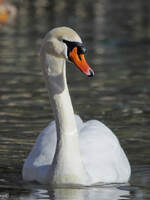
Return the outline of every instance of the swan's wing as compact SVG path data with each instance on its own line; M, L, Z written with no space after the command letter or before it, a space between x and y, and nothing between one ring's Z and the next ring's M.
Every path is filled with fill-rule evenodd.
M24 164L22 173L23 175L23 179L28 181L32 181L35 180L42 183L46 183L48 178L47 173L50 168L54 157L56 146L57 137L56 130L56 126L55 121L52 121L40 134L36 140L36 141ZM78 115L75 115L76 122L78 130L79 132L82 127L83 125L83 123L81 119Z
M56 128L55 123L53 120L40 134L36 140L36 141L24 164L22 172L23 176L23 179L29 181L37 181L41 183L46 183L48 180L47 173L49 169L53 159L55 151L56 145Z
M80 147L83 159L84 164L87 171L91 178L93 183L99 182L103 182L108 183L113 182L127 182L130 176L130 166L127 158L122 148L121 147L117 138L112 132L109 128L108 128L102 123L96 120L92 120L85 123L84 123L83 127L80 132Z
M56 143L56 128L55 123L53 120L46 128L42 130L42 131L36 140L36 141L32 150L29 154L27 159L25 165L41 165L50 164L52 161L54 155Z

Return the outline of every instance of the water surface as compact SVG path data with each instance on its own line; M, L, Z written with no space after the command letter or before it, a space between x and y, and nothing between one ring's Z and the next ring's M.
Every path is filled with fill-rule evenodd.
M145 1L117 1L113 4L110 0L102 1L69 1L65 0L59 1L44 1L13 1L18 9L18 15L13 24L4 26L0 28L0 109L0 190L0 199L87 199L93 200L102 199L140 199L150 199L150 137L149 133L150 127L150 66L150 46L149 2ZM119 139L130 161L132 168L132 174L130 185L80 189L48 189L42 186L34 184L27 184L22 181L21 172L23 163L34 143L36 138L40 132L53 118L52 110L49 103L47 91L44 84L39 59L39 51L42 39L47 31L56 26L61 26L63 25L70 26L76 30L81 36L88 50L87 59L89 63L95 71L95 77L90 79L81 74L72 64L68 64L67 69L68 82L75 111L78 114L85 120L92 119L97 119L102 121L113 130Z

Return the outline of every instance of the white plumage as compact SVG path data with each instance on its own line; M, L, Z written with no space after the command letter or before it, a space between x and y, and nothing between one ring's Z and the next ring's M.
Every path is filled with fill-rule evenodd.
M79 136L80 147L81 153L83 160L84 166L91 178L91 184L104 183L121 183L128 182L130 174L130 166L126 156L120 145L118 140L111 130L102 123L96 120L92 120L85 122L82 121L80 117L76 115L76 120ZM28 157L24 165L24 171L23 175L26 180L31 181L35 180L43 184L49 183L49 176L48 174L52 164L56 147L56 142L57 138L55 122L53 121L44 129L38 137L34 146Z
M102 123L96 120L92 120L85 122L82 121L80 117L74 114L67 86L65 70L65 62L68 58L67 50L68 46L62 42L63 39L75 42L81 42L80 37L71 29L64 27L57 28L48 33L43 43L41 51L41 58L46 82L50 95L51 102L55 116L56 124L55 121L51 122L41 133L38 137L35 144L26 161L23 168L23 179L27 181L37 181L42 184L63 185L68 185L72 184L77 185L90 185L102 183L121 183L128 182L131 172L130 165L126 156L118 141L117 137L113 134L111 130ZM85 74L89 75L88 70ZM57 44L57 48L55 48L55 44Z

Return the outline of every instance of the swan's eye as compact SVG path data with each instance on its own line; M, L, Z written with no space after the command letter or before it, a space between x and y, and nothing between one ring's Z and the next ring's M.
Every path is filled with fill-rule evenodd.
M64 40L63 41L67 46L68 49L67 50L68 59L71 60L69 56L70 52L76 47L77 49L77 53L79 57L79 59L81 54L85 54L86 53L86 49L83 44L79 42L75 42Z
M81 44L77 46L77 51L78 55L83 54L87 53L85 52L87 51L85 46L82 45L84 44L78 43Z

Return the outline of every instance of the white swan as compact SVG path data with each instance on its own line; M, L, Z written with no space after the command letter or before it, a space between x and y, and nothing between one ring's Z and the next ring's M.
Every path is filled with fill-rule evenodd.
M23 179L27 181L36 181L43 184L62 185L66 185L70 184L87 186L102 183L119 183L128 182L131 172L128 160L115 135L102 123L96 120L94 120L83 122L79 116L75 115L73 109L67 86L66 77L66 60L72 61L84 73L89 76L93 76L95 74L84 59L85 48L80 38L76 32L69 28L65 27L60 27L52 30L53 31L48 32L42 44L41 51L41 58L44 76L45 78L55 118L55 121L51 122L42 132L38 137L36 142L33 148L24 164L22 173L23 175Z
M15 18L17 14L17 10L15 6L13 5L12 5L4 0L0 0L0 27L6 23L9 23L13 22L13 21Z

